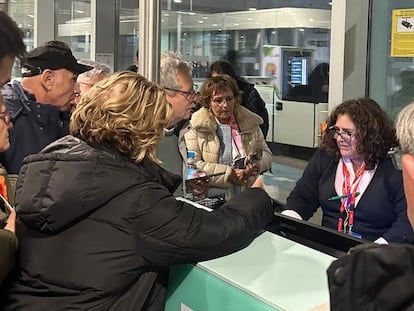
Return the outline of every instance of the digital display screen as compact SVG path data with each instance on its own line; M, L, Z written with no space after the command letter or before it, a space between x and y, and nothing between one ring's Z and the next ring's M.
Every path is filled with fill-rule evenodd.
M293 57L289 59L290 75L290 80L291 84L294 84L307 85L308 65L308 59L305 57Z

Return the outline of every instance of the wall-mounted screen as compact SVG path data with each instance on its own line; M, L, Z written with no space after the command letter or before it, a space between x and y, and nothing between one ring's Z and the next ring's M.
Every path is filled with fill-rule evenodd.
M293 84L307 85L308 83L308 66L309 66L307 57L291 57L288 61L289 70L290 76L290 83Z

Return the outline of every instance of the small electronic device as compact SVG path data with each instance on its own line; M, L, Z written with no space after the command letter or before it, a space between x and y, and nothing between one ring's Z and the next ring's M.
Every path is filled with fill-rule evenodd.
M239 169L243 169L246 168L246 165L256 163L254 162L260 161L262 156L261 152L255 152L246 157L242 157L236 158L233 162L233 168Z
M211 177L220 176L225 174L225 172L221 172L212 174L207 174L206 172L202 171L198 171L198 174L194 174L192 178L186 180L196 180L200 179L204 180L209 178Z
M252 163L254 163L261 160L262 156L262 152L256 152L252 154L248 157L247 158L247 164Z
M241 158L236 158L233 162L233 168L240 169L244 169L246 165L246 157L239 157Z
M208 197L195 202L199 204L200 204L211 209L216 209L222 206L226 201L224 196L216 196L212 197Z

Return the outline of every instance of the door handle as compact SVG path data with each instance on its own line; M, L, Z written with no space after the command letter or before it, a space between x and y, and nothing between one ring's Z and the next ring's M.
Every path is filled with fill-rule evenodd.
M277 102L275 103L276 107L276 110L283 110L283 103L281 102Z

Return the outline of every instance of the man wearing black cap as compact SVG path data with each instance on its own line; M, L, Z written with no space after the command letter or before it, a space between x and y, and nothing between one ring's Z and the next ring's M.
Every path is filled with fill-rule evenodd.
M29 52L22 65L22 77L21 82L15 80L4 86L2 92L8 109L12 114L13 127L10 131L10 149L1 155L1 161L9 173L18 174L23 158L28 155L36 153L51 142L68 134L69 103L73 101L75 94L79 92L79 87L76 81L78 74L91 70L90 66L79 64L69 48L45 45L36 48Z

